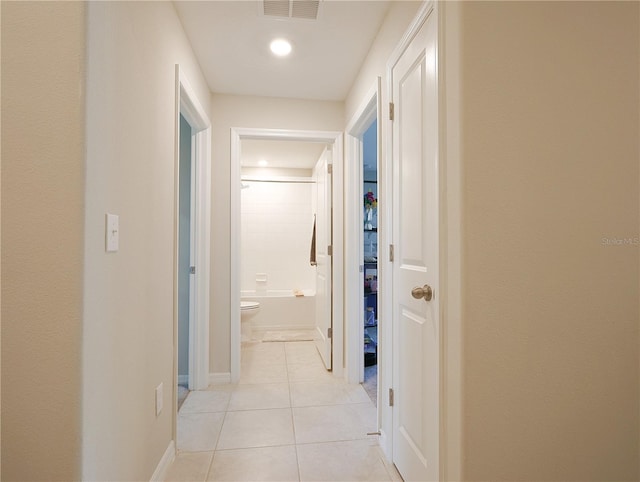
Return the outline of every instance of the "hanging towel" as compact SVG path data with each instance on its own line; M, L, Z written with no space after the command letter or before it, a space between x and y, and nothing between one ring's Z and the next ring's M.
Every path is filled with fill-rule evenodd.
M314 214L314 219L312 236L310 254L310 262L311 266L317 266L316 255L316 217Z

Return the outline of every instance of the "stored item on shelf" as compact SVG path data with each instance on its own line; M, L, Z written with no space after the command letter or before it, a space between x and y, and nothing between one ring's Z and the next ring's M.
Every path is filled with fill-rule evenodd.
M365 311L365 326L374 326L376 323L375 317L375 313L373 307L367 307Z

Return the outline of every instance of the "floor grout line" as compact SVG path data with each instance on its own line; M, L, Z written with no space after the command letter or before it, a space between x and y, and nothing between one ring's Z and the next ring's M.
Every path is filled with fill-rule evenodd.
M296 462L297 469L298 481L300 481L302 480L301 476L301 472L300 461L298 450L298 444L295 444L295 448Z
M302 480L301 479L301 473L300 460L298 450L296 432L296 428L294 412L293 405L293 394L291 388L291 381L289 375L289 366L287 354L286 345L284 347L288 386L289 398L291 409L291 418L292 426L295 448L294 448L296 460L297 474L298 481Z
M213 463L215 458L215 452L216 454L215 448L211 455L211 460L210 460L208 468L205 475L204 482L208 481L209 479L210 474L213 467Z

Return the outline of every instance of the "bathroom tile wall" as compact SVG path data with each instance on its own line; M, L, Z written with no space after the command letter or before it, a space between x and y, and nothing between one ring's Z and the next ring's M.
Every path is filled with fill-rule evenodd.
M315 269L310 266L309 260L313 223L312 200L312 183L242 181L249 188L242 189L241 224L241 290L251 290L263 288L270 290L315 289ZM257 273L264 273L268 276L266 286L256 283Z

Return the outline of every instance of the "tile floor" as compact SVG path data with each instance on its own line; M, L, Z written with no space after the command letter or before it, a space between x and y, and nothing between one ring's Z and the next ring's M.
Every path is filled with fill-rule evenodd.
M210 387L207 391L190 392L178 414L177 455L167 474L168 481L401 481L398 473L384 458L375 437L366 434L376 430L376 409L361 385L351 385L336 379L325 369L312 341L261 342L242 345L242 376L239 384Z

